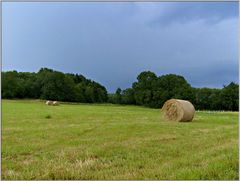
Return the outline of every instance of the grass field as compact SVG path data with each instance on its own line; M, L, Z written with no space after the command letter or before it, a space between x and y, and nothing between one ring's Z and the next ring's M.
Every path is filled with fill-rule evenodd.
M81 104L76 105L64 104L57 106L47 106L42 102L38 101L2 100L2 179L173 179L238 179L239 166L238 157L238 112L197 112L192 123L177 123L164 121L161 116L160 110L134 106L101 105Z

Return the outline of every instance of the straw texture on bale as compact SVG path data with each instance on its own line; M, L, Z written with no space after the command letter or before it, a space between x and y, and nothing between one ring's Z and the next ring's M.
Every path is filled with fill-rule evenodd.
M53 105L53 101L46 101L46 105Z
M53 101L53 105L56 106L60 105L59 104L59 102L57 101Z
M163 115L166 120L182 122L188 122L192 121L193 117L194 117L195 109L191 102L185 100L175 99L171 99L167 101L166 101L163 106L162 109Z

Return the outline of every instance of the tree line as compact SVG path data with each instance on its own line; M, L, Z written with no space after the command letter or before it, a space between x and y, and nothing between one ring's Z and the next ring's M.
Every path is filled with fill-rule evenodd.
M183 76L172 74L163 75L158 77L155 73L149 71L145 71L140 73L137 77L137 81L133 83L131 88L128 88L124 90L118 88L114 94L109 94L109 102L119 104L126 104L141 105L153 108L158 108L162 107L165 101L172 98L188 100L192 102L196 109L203 110L225 110L238 111L239 101L239 85L233 82L226 86L221 89L211 88L194 88L187 82Z
M187 82L183 76L172 74L158 76L154 73L150 71L141 72L137 77L137 81L133 83L131 88L121 90L119 87L114 94L108 94L106 88L102 85L94 81L90 80L79 74L64 73L46 68L41 68L37 73L10 71L2 72L2 98L12 99L13 98L30 98L37 99L54 100L71 102L94 103L102 103L107 102L117 104L125 104L140 105L155 108L161 108L165 101L172 98L189 100L193 103L196 109L203 110L227 110L238 111L239 101L239 85L233 82L225 86L221 89L205 88L194 88Z
M65 74L61 72L46 68L41 68L37 73L23 72L12 71L2 72L2 98L9 98L7 99L16 98L29 98L38 99L53 100L73 102L98 103L107 102L108 98L107 91L105 87L94 81L87 79L82 75L76 74L71 74L67 73Z

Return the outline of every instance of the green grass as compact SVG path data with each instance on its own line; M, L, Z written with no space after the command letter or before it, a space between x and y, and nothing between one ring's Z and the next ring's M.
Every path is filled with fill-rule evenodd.
M2 179L173 179L238 179L239 168L238 163L238 112L197 112L192 123L179 123L164 121L161 116L160 110L134 106L122 106L103 104L82 104L74 105L62 104L58 106L48 106L39 101L2 100Z

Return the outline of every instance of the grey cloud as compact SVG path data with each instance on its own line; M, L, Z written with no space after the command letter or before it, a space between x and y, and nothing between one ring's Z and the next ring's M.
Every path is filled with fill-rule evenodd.
M105 85L110 92L115 91L117 87L125 88L130 87L140 72L146 70L154 71L158 75L170 73L181 74L194 86L200 87L205 86L218 87L238 79L238 71L236 67L238 63L238 44L237 40L238 30L238 19L235 15L237 11L225 4L217 3L209 7L208 3L199 3L197 7L194 3L184 3L179 3L79 3L72 5L67 3L41 6L30 5L16 6L7 13L5 8L3 19L5 23L3 27L3 70L16 69L20 71L36 71L41 67L47 67L66 72L80 73ZM220 17L221 21L208 24L205 20L215 16ZM147 24L155 20L164 22L154 27ZM210 12L214 6L217 12ZM185 12L186 7L191 9ZM186 16L186 22L182 22Z
M237 2L207 2L203 3L199 2L181 2L175 3L177 2L174 2L170 3L165 3L166 9L163 14L162 12L161 14L159 10L159 15L156 11L156 17L149 22L147 24L154 27L154 26L161 25L168 25L174 23L180 23L184 24L190 21L202 20L207 24L211 25L219 22L226 19L230 18L234 18L238 17L239 12Z

